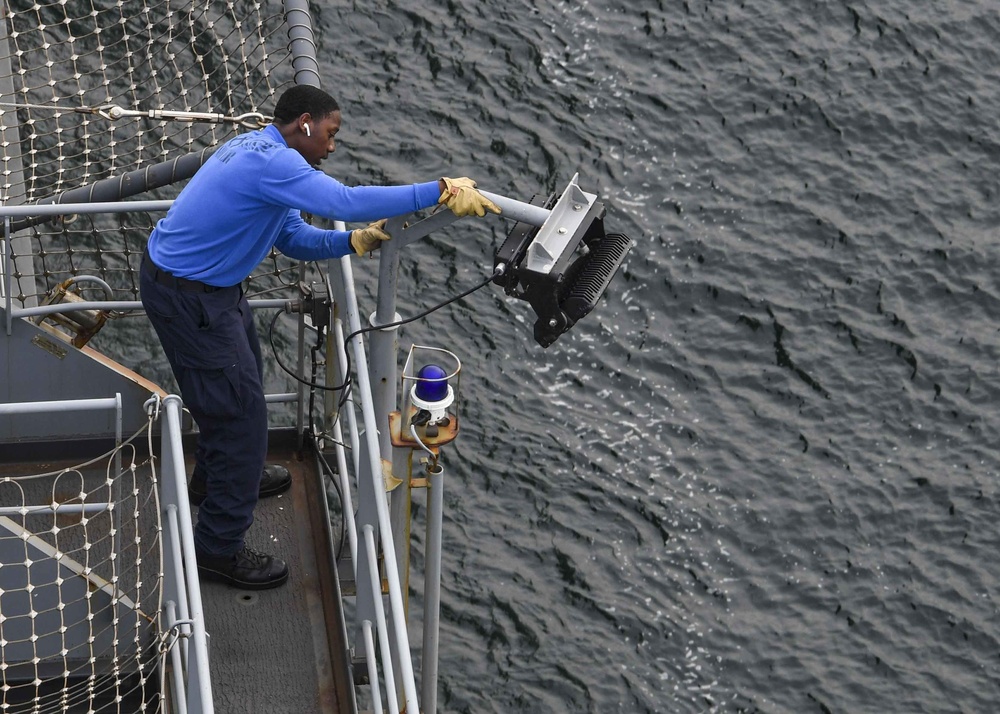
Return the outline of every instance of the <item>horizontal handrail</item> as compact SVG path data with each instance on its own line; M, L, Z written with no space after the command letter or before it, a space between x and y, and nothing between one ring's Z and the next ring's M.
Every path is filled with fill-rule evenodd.
M112 510L112 504L105 502L94 502L96 503L74 504L40 505L16 507L17 506L0 507L0 516L46 514L54 513L64 515L68 513L88 515Z
M82 214L147 212L167 211L171 206L174 200L148 200L146 201L128 201L56 204L0 205L0 219L7 217L15 218L20 217L51 216Z
M114 397L106 398L21 402L0 404L0 415L32 414L75 411L113 410L118 408L120 400Z
M141 301L81 301L70 303L61 303L24 308L15 306L11 307L12 316L22 318L89 310L112 311L123 311L144 310ZM296 301L290 299L270 298L247 299L252 309L283 309L289 312Z

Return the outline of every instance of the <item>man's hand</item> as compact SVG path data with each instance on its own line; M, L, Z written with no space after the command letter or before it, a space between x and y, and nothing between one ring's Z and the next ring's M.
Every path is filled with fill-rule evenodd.
M367 226L367 227L352 231L350 235L350 243L353 248L359 257L367 253L380 246L382 241L390 240L391 236L384 230L386 219L382 219Z
M496 214L501 214L501 208L485 197L475 187L477 183L468 177L460 178L442 178L445 188L440 197L438 203L446 205L456 215L460 217L475 215L482 217L487 209Z

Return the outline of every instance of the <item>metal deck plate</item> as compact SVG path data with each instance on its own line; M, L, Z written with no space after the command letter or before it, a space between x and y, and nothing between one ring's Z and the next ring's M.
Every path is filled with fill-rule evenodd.
M325 596L330 575L318 564L315 533L322 535L322 524L316 523L319 510L310 507L312 489L306 480L315 478L311 462L298 462L288 454L276 454L273 449L267 462L283 464L292 473L293 485L289 492L259 501L247 539L248 545L286 560L290 570L289 581L280 588L255 592L238 590L219 583L202 583L202 592L210 641L211 672L216 713L241 714L248 712L326 712L351 711L339 705L334 669L339 667L343 673L349 665L345 647L331 647L330 636L336 637L336 628L330 626L331 605L340 606ZM331 652L343 652L335 663Z

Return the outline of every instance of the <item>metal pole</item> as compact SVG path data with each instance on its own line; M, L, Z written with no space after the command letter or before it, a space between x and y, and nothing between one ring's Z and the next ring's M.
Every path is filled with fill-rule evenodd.
M358 539L356 523L354 519L354 511L344 443L344 433L339 415L332 415L333 435L336 445L337 473L334 477L338 479L341 491L343 516L348 540L353 574L356 583L357 579ZM344 368L346 364L346 354L343 349L343 328L340 318L333 320L331 340L327 354L336 354L337 359L327 359L328 383L341 384L344 380ZM346 411L353 417L355 411L350 405ZM356 425L351 421L351 432L356 435ZM354 449L353 455L356 459L358 450ZM358 467L355 461L354 468L356 474Z
M377 422L371 395L371 385L368 372L364 367L366 360L364 344L359 334L352 339L355 363L361 367L357 370L356 393L360 400L366 428L365 436L368 453L370 473L370 486L374 491L373 495L384 554L395 554L395 549L381 467L377 434L373 428ZM419 714L418 704L412 665L409 655L409 647L399 575L395 568L386 567L386 574L389 590L390 608L396 641L401 652L407 655L400 658L400 677L405 693L407 714ZM349 328L353 332L360 329L360 314L358 309L348 257L340 259L349 263L343 271L344 276ZM358 583L360 588L363 576L359 563ZM377 563L372 563L371 567L377 567ZM359 614L362 605L359 601Z
M338 317L334 321L337 346L337 354L338 364L343 366L337 378L338 383L343 383L348 375L344 323L339 314L342 307L345 312L348 301L346 290L349 282L353 293L353 278L351 261L348 257L328 261L327 273L331 280ZM351 401L348 401L346 410L351 453L356 485L360 486L359 480L361 472L361 451L356 411ZM346 230L346 224L342 221L334 221L335 230ZM351 326L350 316L346 314L348 330L358 329ZM334 267L339 271L340 280L334 280ZM327 392L328 398L333 399L333 392ZM348 386L347 390L350 394L353 388Z
M12 278L11 263L11 244L10 217L5 215L4 222L4 245L3 258L4 280L3 284L4 288L6 333L9 336L12 332L12 287L11 282Z
M26 308L11 307L12 317L29 317L86 310L124 311L143 310L142 302L138 301L83 301L72 303L58 303ZM294 302L289 299L262 299L248 299L251 309L282 309L289 312Z
M298 399L298 394L289 392L287 393L274 393L265 395L265 402L269 404L276 403L282 403L293 402Z
M184 581L182 548L176 514L178 495L178 489L174 478L169 475L173 473L174 455L168 447L166 419L160 422L162 442L160 467L161 473L158 483L160 490L160 517L163 522L161 548L164 561L162 573L163 587L161 596L178 610L168 614L167 626L172 628L178 620L189 620L187 594ZM183 646L187 641L177 643L171 656L176 659L175 666L176 675L175 680L183 679L187 658L187 651ZM148 409L157 410L161 405L157 396L146 403ZM181 651L185 654L181 662Z
M363 528L367 525L372 525L377 529L379 525L376 493L380 490L384 492L377 443L371 452L375 459L362 460L361 442L356 422L351 423L351 440L358 494L357 513L355 517L357 532L363 539ZM357 593L356 601L357 605L356 620L359 628L356 641L363 641L360 622L375 620L375 598L381 598L381 589L370 593L369 570L378 571L378 562L369 562L364 546L359 543L356 563L354 568ZM346 314L348 331L354 332L360 329L361 321L353 280L351 259L346 256L339 259L340 279L336 286L340 303ZM353 338L352 346L356 355L355 368L358 375L365 377L365 389L359 382L351 387L351 394L357 397L363 405L367 398L370 407L370 394L367 390L367 373L362 337L358 335ZM356 407L352 400L348 405L348 413L353 414ZM366 442L367 448L372 449L370 442Z
M190 178L213 153L217 147L209 147L202 150L109 178L99 180L91 184L68 190L27 206L51 205L96 202L100 203L117 202L129 197ZM46 221L39 215L22 217L13 223L12 230L16 232Z
M171 574L177 586L176 592L178 613L178 620L185 621L189 620L189 606L186 588L184 586L184 579L182 549L176 503L168 503L165 508L167 519L167 530L170 536L170 541L167 545L171 556ZM190 625L182 624L178 632L184 637L178 642L183 658L183 664L186 670L188 663L187 637L190 633ZM178 677L182 676L182 672L178 672ZM169 623L172 627L174 622Z
M440 620L440 603L441 583L444 469L439 463L427 463L427 521L426 526L424 608L422 674L422 701L424 714L436 714L438 671L438 651Z
M214 713L203 606L196 564L190 507L186 494L186 478L181 461L177 458L172 460L170 473L164 473L164 478L173 478L178 491L178 523L184 561L190 566L184 571L189 601L189 616L192 622L191 660L188 673L188 708L198 707L201 714L210 714ZM181 399L175 395L169 395L162 400L165 416L163 440L163 449L177 456L184 454L181 439Z
M28 414L109 409L115 409L120 405L117 396L107 398L101 398L70 400L62 400L31 402L24 402L0 404L0 415Z
M398 338L398 327L373 331L370 335L371 354L370 363L373 402L378 425L380 430L379 437L380 450L383 457L388 457L392 448L388 425L388 414L395 409ZM399 262L399 245L394 241L387 241L380 250L377 308L372 322L373 326L389 324L400 319L396 311L396 297ZM387 222L386 231L393 235L402 229L403 217L394 217Z
M523 222L540 227L545 223L551 214L550 210L486 191L480 192L502 208L501 218ZM414 242L448 226L459 218L449 211L438 211L408 226L397 233L392 233L393 239L392 244L397 244L400 249L405 247Z
M393 649L390 645L388 629L381 597L376 600L376 624L384 678L386 686L387 704L390 712L399 712L392 658ZM377 554L374 528L369 524L364 526L364 541L369 562L377 562ZM381 592L377 571L370 570L371 585L374 592Z
M115 555L112 564L112 575L116 580L122 566L120 556L122 524L121 526L123 504L122 491L122 483L123 475L121 465L121 451L123 424L122 413L122 400L121 393L116 393L114 398L115 404L115 420L114 493L111 515L112 524L111 543L111 552ZM116 602L116 617L122 606L120 602ZM132 472L133 480L136 473Z
M0 124L0 140L4 147L4 204L23 204L26 198L26 186L24 164L21 149L20 124L16 112L0 112L3 120ZM5 231L8 257L12 262L14 254L20 254L27 264L20 269L21 276L17 281L17 294L25 296L22 305L36 305L38 289L35 277L38 273L36 258L33 254L30 241L27 237L11 239L12 228L8 225ZM10 38L7 22L1 22L0 28L0 96L7 98L16 96L12 50L16 43ZM6 307L7 335L12 333L12 317L10 309L10 297L15 291L7 275L4 288L7 298Z
M98 202L93 203L41 204L10 206L0 206L0 215L15 217L54 216L73 214L119 213L167 211L174 201L170 200L146 200L144 201Z
M479 190L481 194L498 205L502 209L501 217L515 220L537 226L542 226L551 214L550 210L486 191Z
M360 443L356 412L352 404L348 401L347 417L353 470L356 480L361 471L360 461L361 455ZM338 319L335 326L335 331L337 346L338 363L346 367L346 352L344 348L344 331L342 322ZM337 379L342 384L346 376L346 371L341 371Z
M383 459L390 459L394 475L404 473L404 483L389 495L390 519L393 541L396 545L394 562L386 561L386 568L395 568L401 583L404 623L408 622L409 526L410 502L409 475L400 469L401 460L392 445L388 424L388 414L395 410L397 401L397 374L398 328L394 327L370 333L371 359L370 363L373 401L379 432L379 447ZM388 324L401 319L395 310L401 245L395 241L389 241L380 249L377 309L372 321L374 326ZM391 235L399 235L402 229L403 216L388 220L386 231ZM400 668L397 652L393 652L393 668ZM399 653L399 657L410 657L407 653ZM394 636L395 622L390 626Z
M320 87L320 77L319 68L316 58L316 48L311 23L308 0L285 0L285 19L289 40L289 47L292 57L292 65L294 72L294 80L296 84Z
M60 515L67 514L82 514L91 515L106 512L110 509L111 502L93 502L84 504L59 504L55 506L49 505L19 506L10 506L0 507L0 516L13 516L49 513Z
M102 301L85 301L70 303L56 303L26 308L12 307L12 317L25 318L62 313L68 313L87 310L119 311L134 310L142 310L142 303L138 301L122 301L104 300Z
M299 379L296 386L298 395L296 416L297 450L301 451L303 446L307 415L305 413L306 404L305 363L305 313L303 308L298 314L297 327L298 331L297 338L297 368ZM299 280L304 282L306 273L305 262L299 261Z
M362 638L364 642L367 660L367 666L371 691L372 703L372 711L382 711L381 697L378 676L376 652L372 630L372 623L369 619L362 622Z
M408 623L409 607L408 595L409 589L410 555L410 535L412 504L412 488L411 479L413 450L409 449L391 448L393 474L400 474L403 482L396 487L390 495L390 521L392 525L394 541L397 545L396 556L396 566L403 587L404 609Z
M187 710L186 702L184 697L183 668L180 655L180 648L175 646L171 648L170 656L173 669L176 674L172 678L172 686L174 694L175 703L177 707L177 714L186 714ZM165 603L165 608L168 628L171 628L178 619L176 615L176 607L174 602L171 600Z
M121 393L116 393L114 398L115 402L115 445L116 449L115 456L116 482L118 486L116 497L116 502L120 502L121 498L121 489L120 480L122 471L121 468L121 448L123 433L123 409ZM116 520L116 530L120 530L120 525Z

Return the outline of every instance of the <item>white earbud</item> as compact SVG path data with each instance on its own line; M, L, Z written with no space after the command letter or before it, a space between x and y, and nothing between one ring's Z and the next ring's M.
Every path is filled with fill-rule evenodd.
M307 136L307 137L311 137L311 130L309 124L304 124L304 129Z

